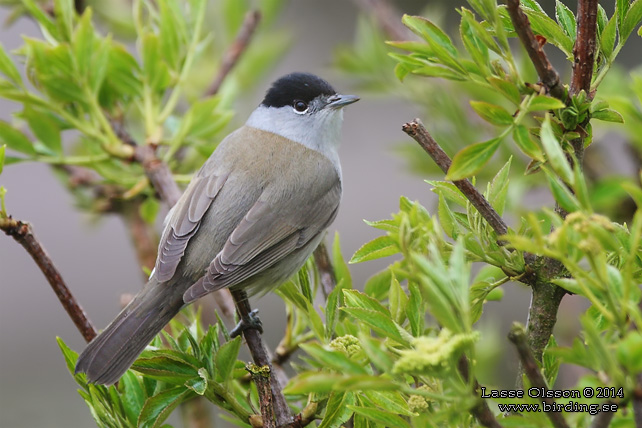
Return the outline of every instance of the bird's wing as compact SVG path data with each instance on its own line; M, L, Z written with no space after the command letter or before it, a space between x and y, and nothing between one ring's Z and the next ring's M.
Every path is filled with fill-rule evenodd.
M326 229L336 216L341 196L341 183L335 169L329 164L327 168L323 168L321 176L317 175L310 178L309 184L290 193L280 192L276 194L268 189L263 193L234 230L219 253L211 263L205 275L184 293L184 302L189 303L214 290L238 284L270 267L307 243Z
M209 175L198 174L192 181L176 205L168 215L168 220L163 232L159 245L158 255L154 271L155 278L161 282L166 281L172 278L184 254L189 241L197 232L204 215L216 197L226 180L229 174Z

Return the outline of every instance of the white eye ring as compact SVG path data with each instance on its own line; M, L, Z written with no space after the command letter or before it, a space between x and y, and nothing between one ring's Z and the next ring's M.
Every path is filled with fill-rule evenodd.
M302 114L300 115L307 113L307 112L309 108L308 104L302 101L298 100L293 103L293 109L296 114Z

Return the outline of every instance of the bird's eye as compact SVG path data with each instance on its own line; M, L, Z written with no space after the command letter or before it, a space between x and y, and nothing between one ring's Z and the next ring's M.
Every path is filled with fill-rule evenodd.
M308 108L308 104L302 101L298 100L296 101L294 101L293 106L296 112L299 113L304 113Z

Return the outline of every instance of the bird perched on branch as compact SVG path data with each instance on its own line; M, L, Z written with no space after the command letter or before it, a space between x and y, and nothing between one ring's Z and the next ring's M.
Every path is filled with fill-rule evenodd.
M342 192L341 171L338 154L344 107L359 100L356 96L339 94L324 80L309 73L291 73L274 82L262 102L243 126L226 137L194 177L182 196L168 214L160 242L155 267L145 287L87 347L77 361L76 372L85 372L89 382L108 385L116 382L151 341L184 306L211 292L225 287L253 294L266 292L284 282L301 267L323 238L326 229L336 217Z

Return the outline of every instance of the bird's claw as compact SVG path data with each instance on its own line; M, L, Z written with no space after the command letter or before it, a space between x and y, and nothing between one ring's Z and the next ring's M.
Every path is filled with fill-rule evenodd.
M240 335L246 330L250 329L254 329L258 331L262 334L263 330L262 323L258 316L258 309L254 309L249 313L247 318L242 320L232 329L230 333L231 339Z

